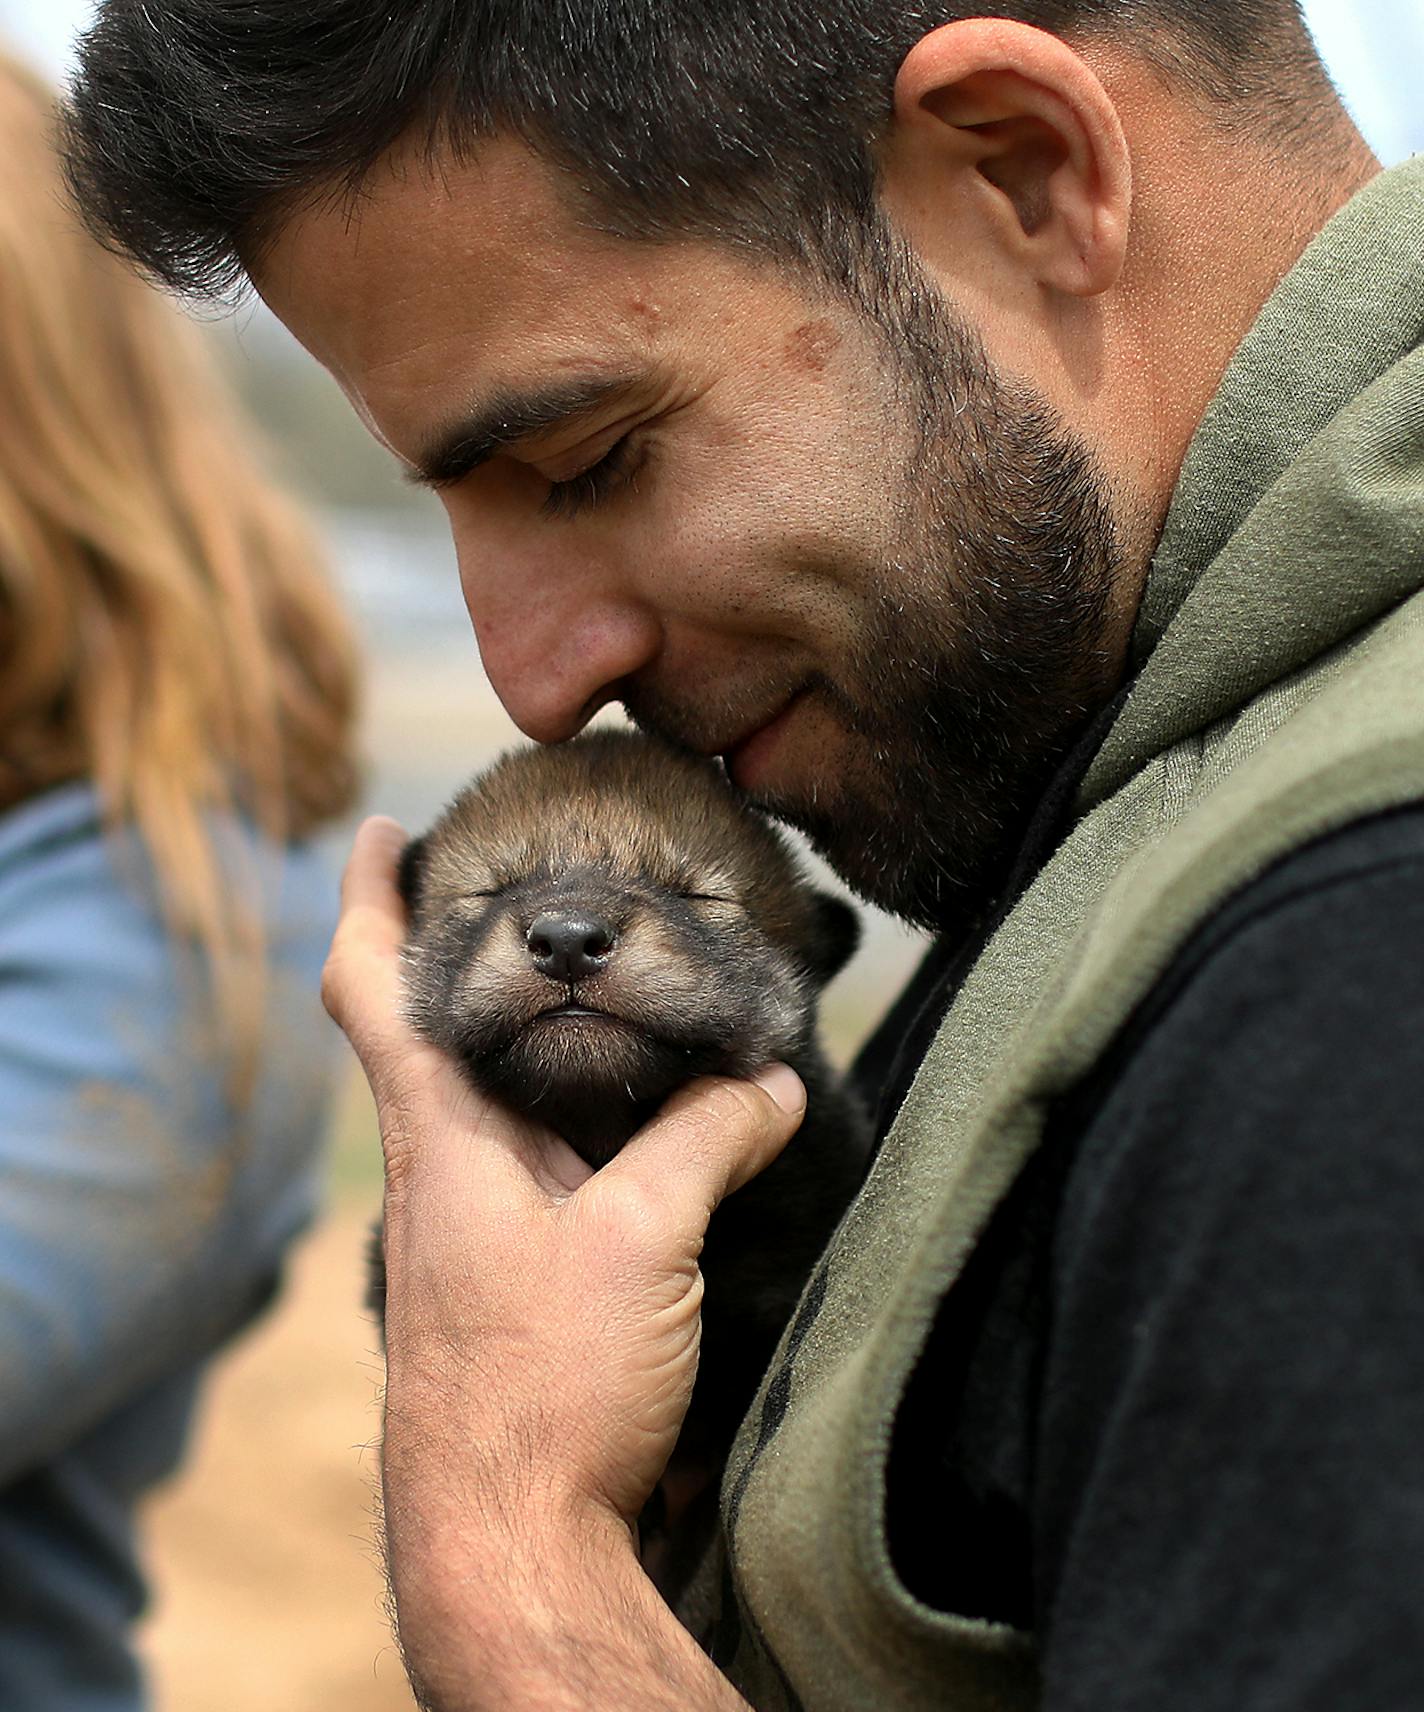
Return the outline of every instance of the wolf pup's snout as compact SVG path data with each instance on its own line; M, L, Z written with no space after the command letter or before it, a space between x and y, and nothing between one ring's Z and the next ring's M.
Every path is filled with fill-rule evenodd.
M582 981L603 968L612 950L616 937L615 927L604 917L591 911L542 911L529 926L526 941L532 961L540 973L553 980L566 983Z

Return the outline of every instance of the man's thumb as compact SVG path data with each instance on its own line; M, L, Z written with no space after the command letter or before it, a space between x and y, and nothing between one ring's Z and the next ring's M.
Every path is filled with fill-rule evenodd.
M598 1176L632 1176L648 1186L657 1185L662 1199L676 1203L682 1217L707 1219L720 1201L764 1170L779 1154L801 1123L806 1106L806 1090L795 1071L783 1063L765 1065L751 1079L699 1078L673 1094L657 1115L634 1136Z

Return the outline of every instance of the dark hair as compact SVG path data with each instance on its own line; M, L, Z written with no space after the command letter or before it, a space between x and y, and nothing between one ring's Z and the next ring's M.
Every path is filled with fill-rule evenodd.
M916 39L941 23L976 12L960 0L396 0L104 0L82 45L66 137L72 186L97 234L179 291L216 296L238 283L281 218L314 192L352 190L394 142L410 131L461 154L498 130L519 135L567 170L601 225L627 236L701 233L845 274L848 245L873 222L876 144L888 119L896 69ZM1067 36L1124 35L1168 80L1230 108L1281 100L1315 61L1295 0L1004 0L993 12Z

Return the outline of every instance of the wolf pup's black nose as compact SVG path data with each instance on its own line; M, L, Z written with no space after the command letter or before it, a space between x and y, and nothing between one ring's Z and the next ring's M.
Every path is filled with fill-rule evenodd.
M612 924L593 913L546 911L536 917L529 928L526 942L536 969L551 979L564 982L577 982L595 973L604 966L616 936Z

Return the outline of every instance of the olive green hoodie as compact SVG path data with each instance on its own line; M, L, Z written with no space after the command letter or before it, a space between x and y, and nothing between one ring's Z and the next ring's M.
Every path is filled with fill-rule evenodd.
M898 1584L884 1541L885 1464L895 1410L937 1311L992 1212L1038 1143L1049 1106L1086 1075L1192 933L1233 894L1296 849L1356 819L1424 796L1424 226L1424 156L1373 181L1329 224L1273 295L1233 361L1190 446L1133 634L1138 676L1081 785L1076 825L983 951L945 1018L861 1194L819 1268L734 1450L722 1496L732 1575L707 1573L699 1595L721 1607L713 1654L756 1707L825 1712L985 1712L1037 1704L1033 1636L923 1608Z

